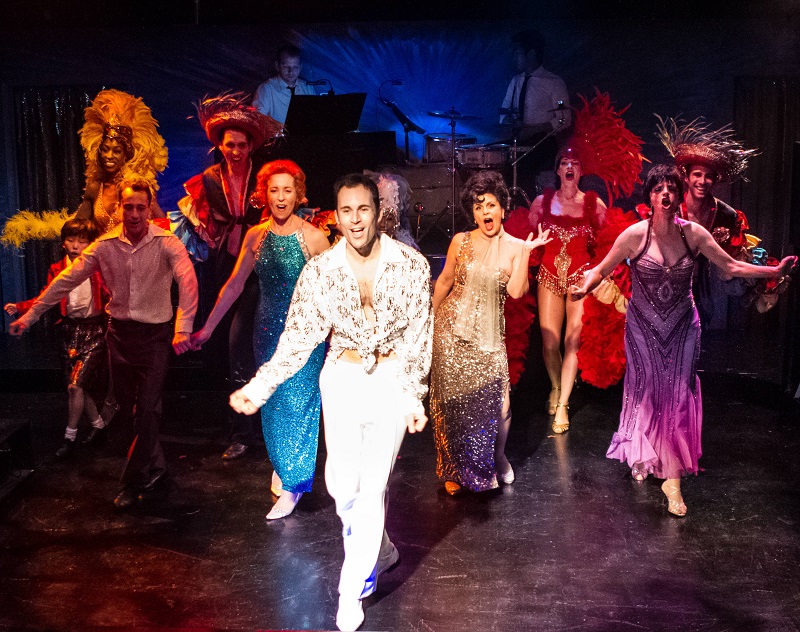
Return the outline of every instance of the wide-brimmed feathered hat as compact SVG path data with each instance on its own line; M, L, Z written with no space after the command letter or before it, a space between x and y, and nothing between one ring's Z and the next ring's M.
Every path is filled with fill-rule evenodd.
M196 105L199 121L210 141L216 146L221 143L224 130L230 128L240 129L248 133L251 138L254 151L268 142L273 141L283 133L283 126L272 118L261 113L253 107L247 104L247 95L241 92L226 92L214 97L206 97Z
M703 118L697 118L687 123L683 120L670 118L663 119L656 115L659 121L657 135L675 161L678 167L685 171L686 167L693 164L707 166L718 174L720 182L732 182L740 178L745 179L744 175L749 159L759 152L754 149L746 149L733 137L734 131L729 124L713 131Z

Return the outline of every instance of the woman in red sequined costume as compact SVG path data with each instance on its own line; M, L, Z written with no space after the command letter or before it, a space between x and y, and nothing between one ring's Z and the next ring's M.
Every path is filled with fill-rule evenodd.
M574 148L568 146L559 153L556 162L556 172L560 181L559 190L548 189L533 201L530 212L531 226L541 224L543 229L550 229L552 240L545 248L538 276L538 299L540 323L542 333L544 362L552 386L547 405L548 414L554 415L553 432L560 434L569 430L568 402L578 371L577 355L581 337L583 309L583 301L570 301L568 295L570 285L580 281L592 258L596 233L605 220L606 206L595 192L582 192L578 187L582 173L581 162ZM562 356L562 333L565 329L563 343L564 351Z

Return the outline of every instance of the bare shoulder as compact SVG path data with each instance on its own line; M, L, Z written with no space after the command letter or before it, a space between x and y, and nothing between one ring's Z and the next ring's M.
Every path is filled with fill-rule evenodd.
M303 221L302 229L304 238L311 252L311 255L314 256L328 249L330 246L328 239L324 232L307 221Z
M243 245L250 246L254 246L258 244L264 234L269 228L269 221L264 221L250 228L246 233Z

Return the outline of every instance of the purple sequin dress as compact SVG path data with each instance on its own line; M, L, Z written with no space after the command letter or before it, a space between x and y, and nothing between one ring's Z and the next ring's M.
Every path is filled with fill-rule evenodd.
M701 449L702 412L700 383L696 373L696 365L700 348L700 323L691 290L692 276L695 260L681 228L681 233L688 252L671 267L663 266L648 255L652 232L651 221L645 246L641 253L631 261L632 277L632 295L627 314L625 341L627 367L624 383L624 399L619 428L612 438L606 457L626 462L630 466L642 462L647 471L659 478L679 478L682 474L697 473Z

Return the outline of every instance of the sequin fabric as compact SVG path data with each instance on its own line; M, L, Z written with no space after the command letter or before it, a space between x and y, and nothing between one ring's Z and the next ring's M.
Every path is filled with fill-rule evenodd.
M101 183L94 205L94 220L98 226L101 234L108 232L120 225L122 221L121 212L116 208L113 214L109 214L103 202L104 184Z
M105 366L106 354L105 334L107 320L104 315L82 319L65 318L61 321L63 353L66 364L66 369L68 384L79 386L83 388L96 386L98 371Z
M695 369L700 349L700 323L691 290L692 276L695 260L687 245L687 253L670 267L663 266L648 255L652 225L649 225L646 245L638 257L632 260L632 295L627 314L625 341L627 368L624 381L624 398L619 427L613 438L606 457L626 462L630 466L642 462L646 470L660 478L677 478L684 474L697 473L701 449L702 410L700 383Z
M395 351L399 359L397 372L408 412L423 412L422 401L428 392L427 381L431 355L430 267L425 257L409 247L382 234L380 258L373 286L374 324L367 321L363 312L357 280L346 260L345 240L312 259L301 273L290 307L285 329L273 358L258 370L255 377L242 389L245 396L257 405L261 405L282 381L302 367L311 351L331 334L329 354L337 358L347 349L355 350L363 360L363 369L369 373L375 365L376 355Z
M597 203L597 195L588 191L584 196L583 213L581 217L575 217L552 214L551 209L552 200L556 192L549 188L543 196L543 212L541 220L542 228L551 230L552 241L545 246L537 279L538 283L556 295L565 296L572 284L582 284L584 272L588 269L595 242L595 229L593 219Z
M321 403L319 385L319 376L324 359L324 343L314 349L305 365L293 376L280 385L261 409L262 428L268 455L286 490L294 493L311 491L316 461ZM280 336L284 329L287 314L297 280L309 257L301 229L290 235L278 235L267 229L256 252L255 271L259 279L260 295L254 334L255 353L258 364L266 363L275 352Z
M460 339L453 333L456 315L463 306L465 284L470 267L477 264L470 234L465 232L457 257L454 284L451 292L441 304L435 315L431 375L431 411L437 455L437 475L447 481L453 481L473 491L482 491L498 487L495 471L494 454L498 423L501 418L503 399L509 379L505 344L495 351L484 351L474 344ZM508 276L503 270L496 270L495 277L500 289L500 314L504 306ZM499 325L504 338L504 322L501 317Z

